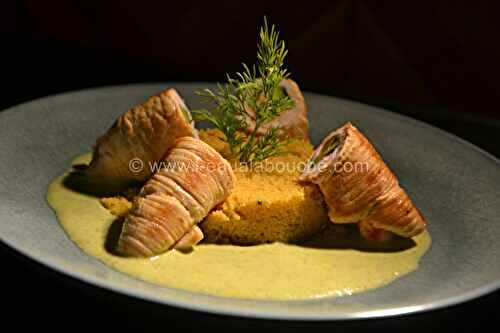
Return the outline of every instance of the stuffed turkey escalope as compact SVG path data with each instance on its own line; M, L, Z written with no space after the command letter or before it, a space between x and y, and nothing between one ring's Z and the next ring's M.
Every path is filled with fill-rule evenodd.
M393 233L403 237L412 237L422 232L426 226L425 220L406 193L400 186L397 179L365 136L349 122L339 129L328 135L314 152L308 162L306 168L300 178L301 181L310 182L318 185L328 206L330 220L334 223L348 223L357 222L361 233L365 238L375 240L387 240Z
M119 117L108 131L98 139L94 147L92 160L85 172L86 176L100 182L129 185L135 182L145 182L153 173L149 166L151 162L160 161L174 144L177 138L186 136L197 137L197 132L191 119L190 112L182 99L175 89L168 89L161 93L151 97L144 103L134 107ZM130 170L130 164L131 160L140 160L144 167L140 170Z
M144 186L134 202L131 211L126 217L118 244L118 252L126 255L147 257L162 253L174 247L181 248L197 243L202 237L201 231L195 226L217 205L224 201L230 193L234 186L234 176L231 166L219 153L202 141L194 138L184 137L179 139L167 155L164 166L160 171L156 172Z
M293 106L290 108L284 111L275 119L262 125L256 132L259 135L263 135L271 128L278 128L281 135L293 138L308 138L309 125L307 115L307 107L302 93L297 83L290 79L285 79L280 82L278 93L282 93L288 96L293 102ZM248 113L247 124L248 124L247 133L251 133L255 128L255 112L252 108L247 106L246 111Z

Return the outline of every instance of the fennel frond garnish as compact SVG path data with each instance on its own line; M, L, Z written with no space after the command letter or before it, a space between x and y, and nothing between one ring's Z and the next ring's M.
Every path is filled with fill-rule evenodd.
M215 105L212 109L193 110L196 119L208 121L223 133L230 149L231 157L245 163L259 162L269 157L285 153L286 147L289 140L281 135L279 127L270 127L263 133L258 133L260 128L277 117L284 111L294 107L293 101L279 87L280 82L290 74L283 66L287 52L284 41L279 39L279 34L274 25L269 27L266 17L264 23L260 29L257 56L257 64L249 67L243 63L243 72L237 73L234 78L227 74L227 83L218 84L216 91L206 89L196 93ZM248 108L253 109L252 120L253 128L250 133L245 134L250 124Z

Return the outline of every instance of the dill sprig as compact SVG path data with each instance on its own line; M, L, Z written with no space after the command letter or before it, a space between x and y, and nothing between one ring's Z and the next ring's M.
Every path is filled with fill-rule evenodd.
M274 25L270 26L264 16L264 23L259 32L259 38L257 54L257 64L250 67L243 63L243 72L236 73L235 77L227 76L227 83L218 85L215 92L209 89L198 91L197 94L203 97L209 102L215 103L215 107L209 110L205 109L193 111L197 120L204 120L210 122L223 133L230 149L231 155L241 162L248 163L262 161L269 157L285 153L288 139L280 135L280 127L270 127L263 135L258 135L259 129L264 125L277 117L284 111L293 107L293 101L279 88L279 83L289 75L284 65L284 60L287 54L284 41L279 39L279 33ZM253 109L254 128L249 135L244 134L248 127L249 115L247 108Z

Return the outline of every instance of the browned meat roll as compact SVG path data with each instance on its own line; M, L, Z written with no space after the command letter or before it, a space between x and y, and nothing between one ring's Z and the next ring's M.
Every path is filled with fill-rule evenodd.
M198 137L188 109L175 89L169 89L156 96L150 97L144 104L134 107L118 118L111 128L102 136L96 142L91 163L85 171L86 175L108 184L142 182L148 179L152 173L149 163L162 160L167 151L171 148L177 138L185 136Z
M144 186L134 202L131 210L125 219L117 248L118 252L125 255L147 257L159 254L168 250L175 246L179 248L187 244L193 244L193 240L200 236L201 231L192 228L200 221L217 205L223 202L231 192L234 186L235 178L231 166L219 153L202 141L191 137L184 137L177 140L175 146L171 149L163 163L161 168Z
M294 103L294 107L281 113L277 118L259 127L257 134L262 135L270 128L277 127L281 128L283 135L290 137L301 138L308 138L308 130L309 128L307 116L307 109L303 95L299 87L296 82L290 79L285 79L280 82L280 86ZM255 127L255 113L251 108L247 108L247 112L249 116L247 119L248 133L251 133Z
M369 239L384 240L388 238L391 232L404 237L412 237L423 231L426 226L426 221L405 192L399 185L395 176L387 166L371 144L357 128L348 123L325 138L318 148L314 151L300 180L318 184L328 206L330 220L335 223L347 223L358 222L359 228L362 235Z

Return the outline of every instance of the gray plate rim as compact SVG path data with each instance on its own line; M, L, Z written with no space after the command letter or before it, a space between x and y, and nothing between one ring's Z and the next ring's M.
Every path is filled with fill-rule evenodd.
M392 309L378 310L338 315L334 314L324 315L302 315L281 313L275 314L256 309L248 310L222 308L202 306L192 302L180 300L171 300L131 289L126 289L89 274L81 274L74 272L65 264L60 262L53 256L41 256L34 252L26 251L0 234L0 241L19 254L32 260L37 264L45 266L61 274L89 284L95 287L107 289L122 295L135 297L142 300L185 309L220 315L227 315L248 318L309 321L324 321L333 320L338 321L360 319L370 319L394 317L431 311L457 305L490 293L500 288L500 279L456 296L451 297L422 306L409 306ZM438 133L467 146L492 160L496 164L500 166L500 160L477 146L457 136L432 125L398 113L378 107L347 99L306 91L307 95L325 96L345 102L353 106L368 107L383 116L410 122L414 125ZM156 86L162 87L168 83L150 82L152 83L136 83L96 87L70 91L54 94L24 102L10 107L0 112L0 121L5 114L14 112L26 105L34 103L49 102L62 96L85 94L95 91L115 90L122 88L135 88ZM176 84L188 85L213 84L212 82L168 82L172 87ZM283 301L269 301L273 303L283 303Z

